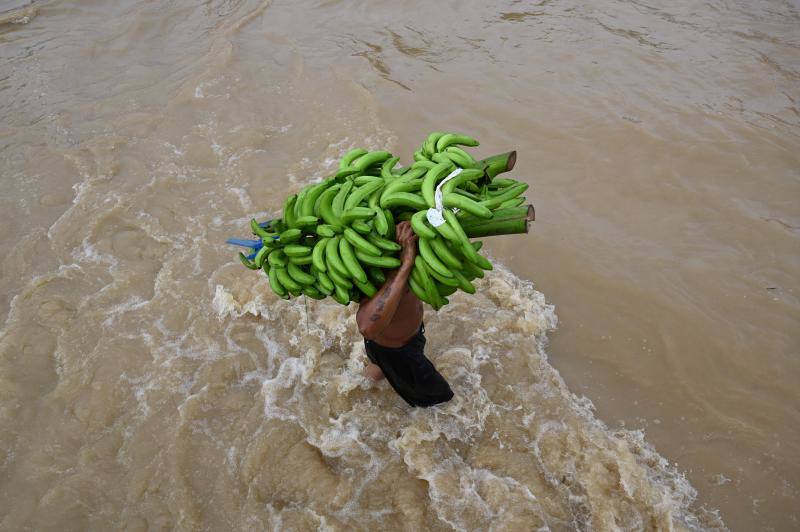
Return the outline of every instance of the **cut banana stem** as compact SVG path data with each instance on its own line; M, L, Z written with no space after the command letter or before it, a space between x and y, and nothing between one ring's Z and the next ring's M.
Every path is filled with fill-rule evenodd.
M476 225L464 228L468 237L473 238L488 236L493 236L515 234L526 234L528 231L528 218L519 218L521 219L497 221L492 220L480 225Z
M495 210L491 219L488 220L470 215L466 213L462 216L459 214L458 218L463 228L465 228L476 225L483 225L490 222L495 222L525 218L531 221L534 219L534 212L532 204L525 206L513 207Z
M499 174L510 171L514 168L516 160L516 150L500 154L478 161L485 169L487 176L492 179Z

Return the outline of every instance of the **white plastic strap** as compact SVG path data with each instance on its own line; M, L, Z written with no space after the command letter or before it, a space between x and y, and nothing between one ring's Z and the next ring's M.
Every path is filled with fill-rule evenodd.
M452 172L437 185L435 192L435 208L429 208L426 214L426 218L433 227L438 227L442 225L446 222L442 213L444 209L441 189L444 184L461 173L463 169L457 168Z

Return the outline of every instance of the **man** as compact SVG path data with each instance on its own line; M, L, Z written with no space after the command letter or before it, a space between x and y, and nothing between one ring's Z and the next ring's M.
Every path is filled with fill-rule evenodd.
M360 333L364 336L367 355L372 363L365 370L365 375L376 381L386 378L398 394L412 406L425 407L448 401L454 396L447 382L424 355L425 342L422 303L409 288L407 283L417 252L417 238L408 222L402 222L397 225L396 240L402 247L400 268L389 273L384 284L372 298L364 298L360 303L356 318Z

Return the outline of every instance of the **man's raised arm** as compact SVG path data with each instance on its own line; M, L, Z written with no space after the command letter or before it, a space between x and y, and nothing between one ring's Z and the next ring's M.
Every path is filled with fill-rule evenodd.
M408 222L402 222L397 225L396 241L402 246L400 268L389 273L385 282L378 292L371 298L363 300L358 309L356 318L360 333L367 339L371 339L380 334L391 322L397 309L402 296L407 288L407 281L416 256L416 244L417 238Z

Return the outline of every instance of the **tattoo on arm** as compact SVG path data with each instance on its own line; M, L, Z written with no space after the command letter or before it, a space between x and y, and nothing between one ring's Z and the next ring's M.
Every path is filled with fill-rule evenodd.
M389 297L391 293L391 286L386 286L385 290L379 295L376 301L376 307L375 311L370 318L371 322L376 322L381 318L381 314L384 309L386 301Z

